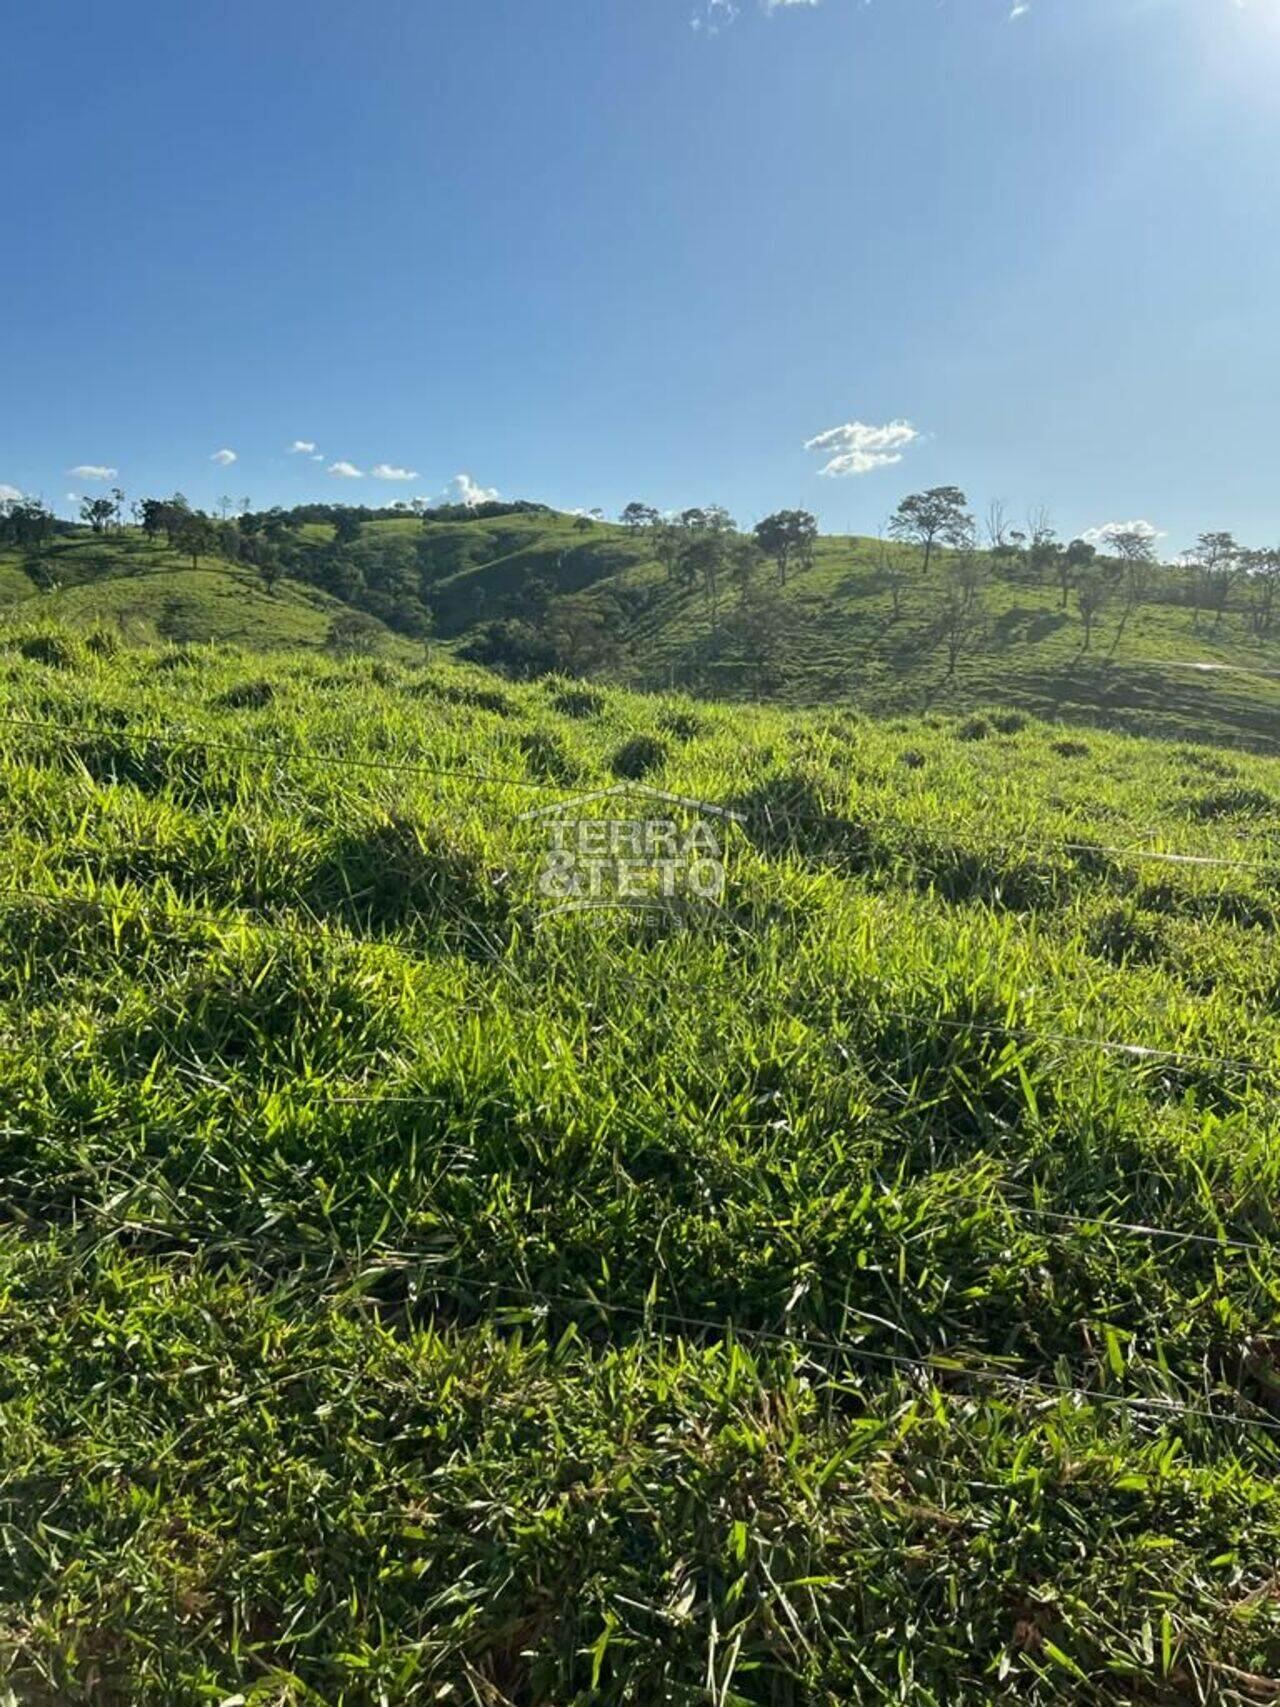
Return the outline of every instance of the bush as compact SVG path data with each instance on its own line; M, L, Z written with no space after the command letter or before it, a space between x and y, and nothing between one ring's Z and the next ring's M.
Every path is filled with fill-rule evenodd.
M373 651L379 643L383 630L380 624L373 618L361 612L352 611L342 613L331 620L326 638L326 647L331 651L348 654L366 654Z
M638 735L631 738L615 751L610 762L610 767L614 775L623 779L637 781L666 763L667 753L666 748L660 740L650 735Z
M1001 734L1010 735L1016 734L1027 728L1029 720L1025 714L1017 711L999 713L992 720L995 729Z
M517 679L528 679L548 673L556 667L557 659L556 649L550 641L530 625L517 619L506 619L486 624L459 649L459 657L498 670Z
M956 731L956 738L961 741L970 742L982 741L988 739L994 731L992 723L984 716L976 716L968 719L961 724Z
M552 700L552 705L555 710L568 717L576 719L586 719L598 716L603 712L605 705L604 698L599 694L588 689L576 688L557 693Z
M14 649L27 661L62 669L73 670L83 667L87 657L85 643L78 637L61 631L47 631L19 635L13 643Z
M214 702L219 708L232 710L245 709L261 709L271 705L275 698L275 687L269 680L259 679L236 684Z
M96 658L113 658L119 654L121 643L118 633L102 624L95 624L85 634L84 643L88 652Z

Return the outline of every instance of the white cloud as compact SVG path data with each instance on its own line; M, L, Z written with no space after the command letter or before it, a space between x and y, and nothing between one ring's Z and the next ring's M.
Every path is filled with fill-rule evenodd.
M734 23L741 14L740 0L699 0L691 20L691 26L694 31L713 36ZM759 10L767 16L773 16L782 11L812 9L822 4L822 0L758 0Z
M691 19L691 26L694 31L715 35L735 21L740 10L734 0L703 0Z
M83 464L75 466L68 470L70 474L82 480L101 481L108 481L117 477L118 471L115 467L100 465L93 465Z
M476 483L468 473L459 473L448 485L443 496L446 502L459 503L472 507L482 503L496 501L501 497L497 489L485 488Z
M290 454L299 453L314 454L318 448L315 442L297 439L289 447Z
M1153 542L1165 537L1165 532L1158 529L1147 520L1139 519L1125 522L1113 522L1086 530L1080 537L1087 543L1099 548L1106 548L1119 534L1132 533Z
M372 468L371 473L374 478L387 481L412 481L419 478L417 471L410 470L383 463L379 463Z
M222 467L228 467L238 460L237 453L224 447L213 454L210 460Z
M314 462L324 462L324 457L322 453L316 453L309 458Z
M0 502L20 502L24 496L21 490L15 486L4 482L0 482Z
M347 479L358 479L363 478L363 471L358 468L348 461L336 461L329 466L328 472L330 476Z
M1016 0L1009 14L1009 20L1013 21L1028 15L1031 10L1030 0Z
M859 476L902 461L903 452L922 437L919 431L904 419L878 426L854 421L828 430L805 442L805 450L830 456L819 472L828 477Z

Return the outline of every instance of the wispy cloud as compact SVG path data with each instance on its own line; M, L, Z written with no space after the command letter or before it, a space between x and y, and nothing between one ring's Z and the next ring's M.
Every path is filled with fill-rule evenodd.
M238 461L237 452L227 448L221 448L211 456L210 460L221 467L228 467Z
M15 486L5 482L0 482L0 502L20 502L25 494Z
M804 450L829 457L819 472L824 476L833 477L859 476L902 462L904 451L922 437L912 424L902 419L882 425L870 425L855 421L825 431L805 443Z
M1031 10L1030 0L1015 0L1009 15L1009 20L1014 21L1028 15Z
M740 15L747 0L699 0L690 21L692 29L696 32L714 36L734 23ZM769 18L783 11L813 10L822 4L824 0L756 0L758 10Z
M73 467L68 470L69 474L82 480L93 481L107 481L116 478L119 470L113 466L82 464Z
M412 481L419 478L417 471L407 469L383 463L379 463L372 468L371 473L374 478L387 481Z
M363 471L348 461L336 461L329 466L328 471L329 475L337 478L352 479L358 479L363 478Z
M736 0L701 0L690 21L692 29L696 32L714 36L734 22L740 13Z
M313 441L304 441L296 438L289 447L289 454L299 454L303 453L311 455L317 451L317 444Z
M446 502L459 503L472 507L482 503L497 501L500 497L499 490L492 488L485 488L476 483L468 473L459 473L446 487L444 497Z

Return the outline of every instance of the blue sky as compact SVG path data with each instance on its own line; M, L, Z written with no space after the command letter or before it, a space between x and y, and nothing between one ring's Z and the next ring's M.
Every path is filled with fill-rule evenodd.
M0 301L0 483L70 508L66 494L101 490L109 468L131 496L180 488L194 501L433 498L463 471L479 487L574 507L723 502L744 522L785 504L813 508L829 529L873 531L905 491L948 481L1021 510L1049 504L1062 532L1146 517L1179 549L1204 527L1231 527L1254 544L1280 540L1277 458L1280 101L1280 0L1029 0L895 0L688 0L205 0L200 4L45 0L8 10L1 123L9 234Z

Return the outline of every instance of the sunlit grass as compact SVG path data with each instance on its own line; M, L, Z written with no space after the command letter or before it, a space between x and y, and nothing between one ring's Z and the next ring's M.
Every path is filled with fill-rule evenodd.
M18 1701L794 1703L1252 1699L1242 1675L1277 1675L1279 1212L1278 761L991 716L878 724L846 712L791 713L492 678L445 664L103 648L46 630L0 654L0 1405L0 1642ZM737 810L723 914L694 930L540 919L534 882L544 834L519 815L558 793L611 787L644 750L644 783Z

